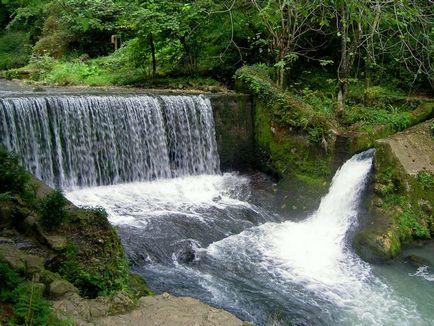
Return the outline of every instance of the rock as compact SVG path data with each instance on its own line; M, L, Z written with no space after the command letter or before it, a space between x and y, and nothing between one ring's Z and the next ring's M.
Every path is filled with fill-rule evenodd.
M23 222L25 224L26 228L30 230L31 229L35 226L37 219L38 218L34 215L30 215L26 217Z
M2 226L6 226L10 224L12 220L13 211L13 207L11 203L3 202L1 206L0 204L0 227Z
M43 270L43 265L44 259L41 257L24 253L24 252L16 248L14 244L6 243L4 244L0 244L0 254L3 258L13 269L22 271L28 274L32 274Z
M83 299L76 293L67 293L62 297L58 299L52 303L52 308L61 319L73 320L75 325L85 325L91 318L88 300Z
M55 251L60 251L64 250L67 244L67 240L65 237L56 235L52 235L48 236L45 236L48 246Z
M139 306L130 312L122 315L110 316L91 321L96 325L113 326L127 325L174 326L186 325L191 326L195 325L206 326L240 326L247 325L228 312L211 307L195 299L187 297L176 297L166 293L165 295L144 297L139 300Z
M134 303L130 297L126 294L122 292L119 292L111 298L110 303L110 313L112 314L116 314L123 313L130 310L134 307Z
M400 250L400 242L393 230L385 231L378 230L374 227L369 227L357 233L354 239L354 244L356 252L360 257L366 261L373 263L384 262L396 256Z
M11 239L3 237L0 237L0 244L9 244L9 245L13 244L13 241Z
M26 273L31 274L41 271L43 269L43 265L44 259L41 257L36 256L32 255L25 255L20 259L23 259L25 265L25 269Z
M49 293L51 297L58 298L63 297L65 294L70 293L74 293L78 294L79 292L77 288L72 285L72 284L65 280L59 279L61 280L56 280L51 283L49 287Z
M53 282L61 279L60 275L59 275L48 270L44 269L39 273L41 281L48 286Z
M39 293L44 293L46 288L46 285L43 283L39 283L39 282L37 283L33 283L33 286L35 290L41 292Z
M430 268L432 267L432 263L429 260L419 256L413 254L406 257L405 258L406 261L416 268L418 268L426 266Z
M34 92L46 92L46 91L43 87L39 86L35 86L32 90Z
M98 300L83 300L83 304L85 302L87 303L91 319L92 318L97 318L104 317L108 315L110 310L110 306L106 300L106 298L102 298L104 299L100 301Z

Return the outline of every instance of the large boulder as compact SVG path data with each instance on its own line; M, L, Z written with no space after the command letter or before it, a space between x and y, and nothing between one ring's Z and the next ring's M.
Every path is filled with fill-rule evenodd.
M434 136L433 131L434 119L427 121L388 138L378 140L375 145L376 149L374 161L375 174L373 187L374 193L371 199L370 211L372 218L364 229L358 232L355 237L355 249L362 258L369 261L383 261L397 256L401 250L401 244L409 244L418 239L430 239L434 232L434 219L432 205L434 201Z
M69 282L65 280L61 279L57 280L55 280L50 284L49 289L49 293L51 297L55 298L59 298L64 296L65 294L70 293L79 293L78 289Z

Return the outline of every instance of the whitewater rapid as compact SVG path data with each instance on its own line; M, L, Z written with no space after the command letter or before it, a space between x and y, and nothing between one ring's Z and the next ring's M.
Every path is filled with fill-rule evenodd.
M180 295L195 296L207 302L227 309L248 320L262 325L275 319L283 324L302 325L432 325L431 321L420 315L414 302L397 294L381 279L375 276L370 265L359 258L352 249L350 237L357 225L361 198L369 178L372 162L372 151L354 156L339 169L333 179L328 194L323 198L317 211L299 223L284 221L249 202L249 179L234 174L194 176L168 180L84 189L69 193L66 196L76 204L102 206L108 210L111 222L118 225L129 256L143 275L160 290L168 290Z

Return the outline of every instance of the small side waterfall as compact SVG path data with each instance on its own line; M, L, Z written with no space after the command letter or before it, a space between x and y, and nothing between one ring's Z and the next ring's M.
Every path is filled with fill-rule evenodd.
M49 185L66 189L168 178L187 175L214 174L219 171L219 162L214 127L213 113L209 99L202 96L49 96L45 97L20 97L0 99L0 140L7 149L16 153L22 158L22 163L29 171Z

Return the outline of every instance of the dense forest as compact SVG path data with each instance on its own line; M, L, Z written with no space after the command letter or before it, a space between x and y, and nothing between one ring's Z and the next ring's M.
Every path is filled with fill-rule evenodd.
M0 71L28 65L23 74L30 74L32 79L54 84L122 85L129 84L144 85L161 83L214 85L220 83L231 86L235 70L244 65L260 65L268 70L275 82L281 87L304 89L300 83L308 79L311 88L331 88L336 94L339 108L343 109L346 94L351 85L359 83L366 89L380 84L387 90L421 93L431 93L433 85L434 18L432 1L403 1L384 0L366 1L316 0L312 1L296 0L225 0L168 1L164 0L136 1L114 0L2 0L0 4Z

